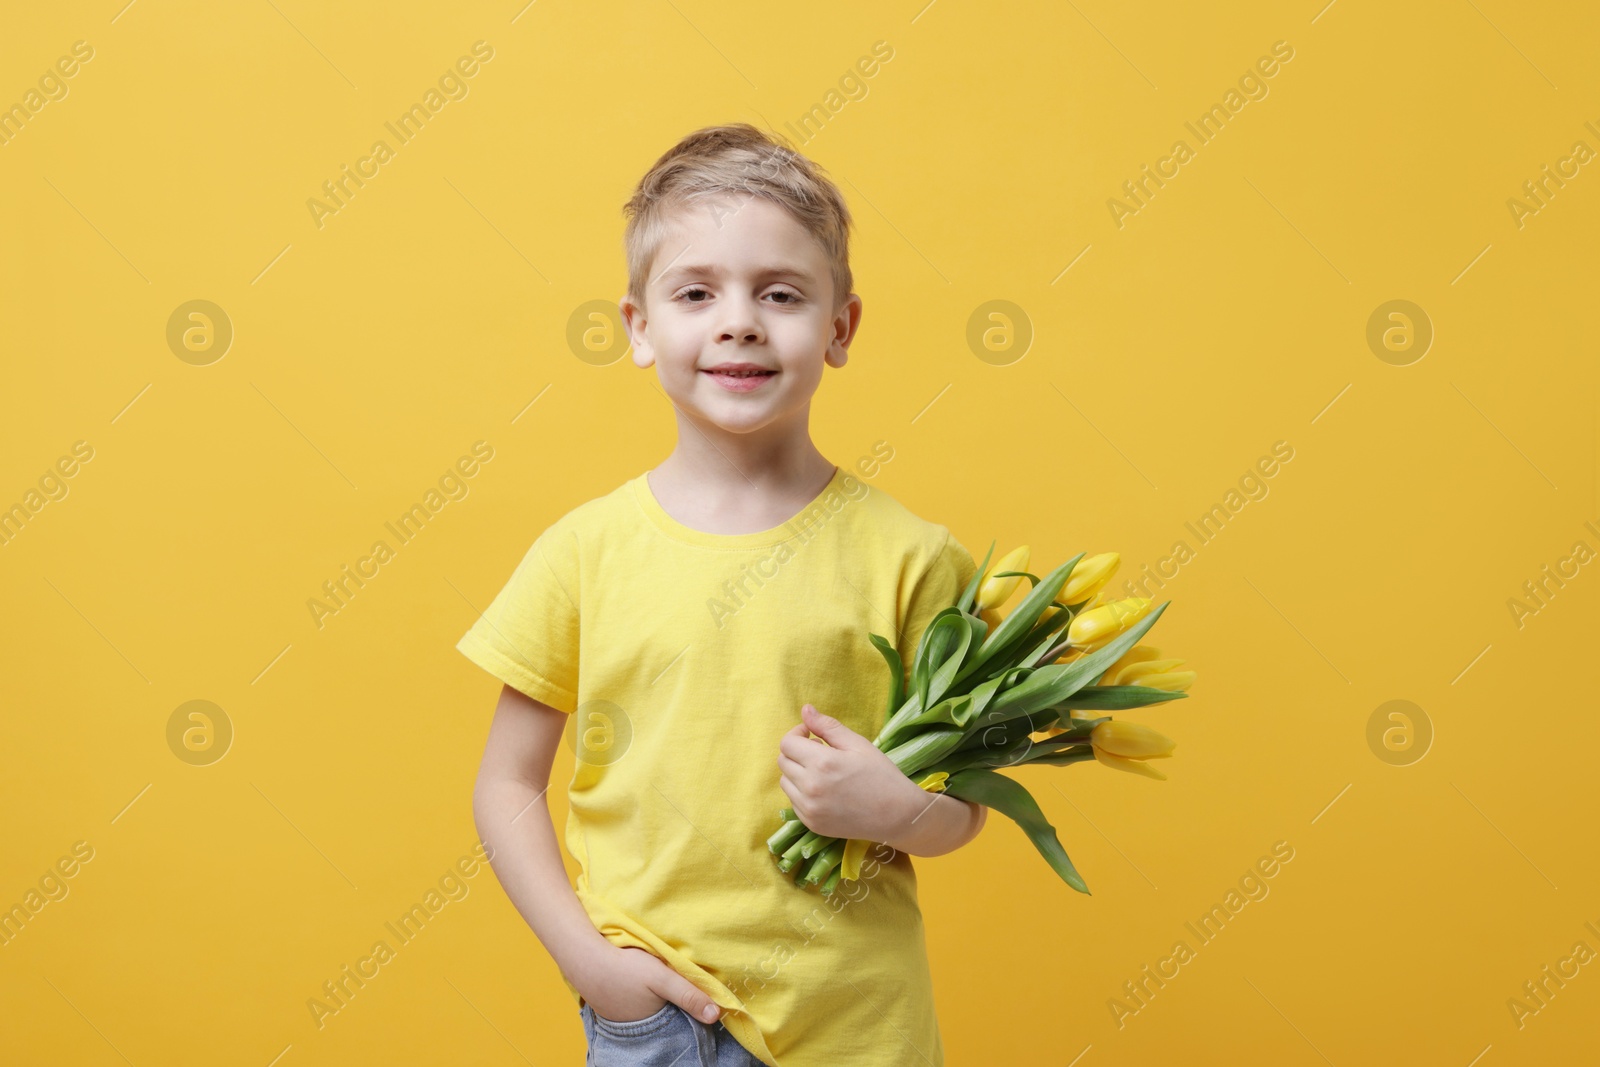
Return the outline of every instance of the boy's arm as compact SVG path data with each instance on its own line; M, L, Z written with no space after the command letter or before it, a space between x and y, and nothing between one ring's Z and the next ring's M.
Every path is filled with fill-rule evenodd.
M594 926L568 880L546 796L555 752L569 716L505 685L497 704L473 794L473 817L482 840L490 847L490 864L510 900L575 988L605 1018L627 1022L650 1015L667 999L702 1018L713 1001L652 953L613 946Z
M922 789L866 738L809 703L802 706L802 721L779 740L780 785L802 821L820 835L882 842L900 852L930 858L956 850L977 835L986 820L986 806Z
M483 840L491 847L491 865L511 901L568 978L577 986L585 971L610 945L592 924L567 879L546 797L552 763L567 717L505 685L497 705L473 793L474 820Z
M910 855L928 857L943 855L956 850L975 838L986 821L987 807L940 793L930 793L916 788L917 797L912 800L909 817L903 822L901 830L883 841L889 846Z

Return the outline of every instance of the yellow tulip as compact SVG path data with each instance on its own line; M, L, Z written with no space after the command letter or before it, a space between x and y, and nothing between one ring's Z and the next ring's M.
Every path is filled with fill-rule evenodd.
M1114 574L1120 563L1120 555L1114 552L1107 552L1088 557L1080 561L1074 568L1058 599L1061 603L1070 605L1082 602L1099 592Z
M1175 672L1152 674L1141 677L1136 684L1148 688L1158 689L1170 692L1179 692L1188 690L1197 678L1196 671L1177 671Z
M1114 600L1101 606L1087 609L1074 618L1068 628L1068 640L1073 646L1091 651L1108 643L1144 617L1153 605L1153 599L1133 597Z
M1132 664L1158 658L1161 651L1152 646L1136 645L1130 649L1103 674L1099 683L1103 685L1110 685L1117 684L1116 679L1122 669Z
M1003 620L1004 616L998 610L986 608L977 612L978 616L988 627L988 632L992 632Z
M1140 760L1123 758L1103 752L1098 748L1093 749L1095 757L1101 764L1112 768L1145 775L1160 780L1167 780L1165 773L1158 768Z
M1096 750L1127 759L1139 760L1170 757L1175 750L1175 741L1141 724L1109 719L1091 729L1090 742Z
M1092 750L1097 761L1111 768L1142 774L1160 780L1167 780L1164 772L1145 763L1148 759L1170 757L1175 749L1175 742L1141 724L1110 720L1091 729Z
M1118 672L1112 685L1144 685L1143 678L1147 676L1165 673L1186 662L1180 659L1165 659L1154 658L1128 664Z
M860 875L860 870L870 842L851 838L846 844L841 861L841 880L857 880ZM926 791L940 793L945 791L949 772L938 772L927 776L918 783L919 787Z
M1021 571L1027 569L1030 561L1030 546L1023 545L1002 556L987 573L978 590L975 607L980 610L997 608L1009 599L1021 579L1020 575L1002 578L991 577L997 573L1007 571Z

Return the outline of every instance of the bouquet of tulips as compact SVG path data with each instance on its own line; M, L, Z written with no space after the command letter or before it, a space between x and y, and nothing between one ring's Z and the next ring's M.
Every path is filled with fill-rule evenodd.
M913 658L908 692L903 664L894 644L877 634L867 635L888 663L890 676L886 723L873 743L922 788L991 807L1017 822L1055 872L1078 892L1090 892L1033 797L1020 783L992 768L1045 764L1060 766L1092 760L1109 767L1163 779L1166 775L1146 761L1172 755L1175 743L1145 726L1112 718L1111 713L1182 698L1195 678L1194 672L1176 670L1184 661L1160 658L1159 650L1137 644L1171 602L1156 607L1146 598L1105 599L1100 593L1121 561L1116 553L1073 557L1042 578L1028 572L1029 548L1022 545L987 570L994 544L956 604L940 611L926 626ZM782 824L767 842L782 872L794 871L797 886L816 885L831 895L841 880L857 880L869 842L818 836L785 807L778 812ZM999 611L1024 576L1032 589L1008 615Z

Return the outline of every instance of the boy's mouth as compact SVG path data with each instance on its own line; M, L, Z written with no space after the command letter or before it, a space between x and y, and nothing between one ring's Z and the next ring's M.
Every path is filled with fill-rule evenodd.
M767 380L776 376L779 372L751 364L727 364L712 368L704 369L700 373L705 373L726 389L737 392L747 392L758 388Z

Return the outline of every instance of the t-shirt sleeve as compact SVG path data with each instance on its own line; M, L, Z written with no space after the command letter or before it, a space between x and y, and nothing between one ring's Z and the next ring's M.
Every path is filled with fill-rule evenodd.
M901 611L902 625L897 649L908 677L923 632L934 617L942 610L954 605L977 570L977 565L970 553L953 535L948 535L940 549L907 591Z
M577 546L573 533L553 525L530 547L504 587L454 647L474 663L516 690L561 712L572 714L577 706L579 647L579 576Z

